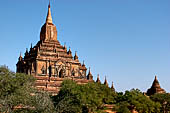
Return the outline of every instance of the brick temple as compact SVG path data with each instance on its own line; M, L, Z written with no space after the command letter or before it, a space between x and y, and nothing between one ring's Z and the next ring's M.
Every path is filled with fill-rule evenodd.
M61 84L64 79L70 79L74 80L79 84L84 84L90 82L88 81L93 81L93 77L90 71L90 68L88 74L87 73L87 69L84 63L80 63L76 51L74 56L72 56L72 52L70 48L68 50L66 46L67 45L61 45L58 39L57 38L57 31L56 27L53 23L51 14L50 5L49 3L48 10L48 11L45 24L41 27L40 38L40 39L34 47L32 47L32 43L30 49L26 49L25 55L23 58L20 54L17 64L16 64L18 73L25 73L31 75L33 75L36 79L36 81L35 86L39 89L40 89L55 93L59 91L60 87Z
M49 3L48 10L48 11L45 23L41 28L40 35L40 39L34 47L31 45L30 50L27 49L23 58L20 53L20 55L18 59L18 61L16 65L17 69L15 72L28 74L33 76L37 79L36 80L35 86L39 89L47 91L54 93L56 93L60 90L61 86L61 82L62 83L64 79L70 79L75 81L79 84L85 84L89 82L94 82L93 80L93 76L90 71L90 68L88 74L87 73L87 69L83 61L81 64L78 58L77 52L76 51L73 57L71 49L67 49L66 45L61 45L58 39L57 38L57 29L55 25L53 24L50 7ZM155 77L155 79L150 89L149 88L146 94L150 96L156 93L166 93L164 89L161 88L159 83L157 79L157 77ZM104 85L108 86L109 87L106 77L105 78ZM101 82L98 75L96 82L101 84ZM115 90L112 81L112 85L111 88L114 92Z
M157 78L157 76L155 76L155 78L152 84L151 88L148 89L146 94L149 95L147 96L153 95L157 93L165 93L167 92L163 89L161 87Z

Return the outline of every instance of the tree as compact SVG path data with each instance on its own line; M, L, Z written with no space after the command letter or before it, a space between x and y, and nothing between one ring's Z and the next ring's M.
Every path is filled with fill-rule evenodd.
M136 89L132 89L131 91L126 91L125 94L121 93L118 93L117 100L116 98L117 102L117 111L127 110L128 112L127 107L130 110L135 110L140 113L148 113L157 112L157 113L159 112L160 104L158 103L156 103L151 100L147 97L142 94L143 93L138 90L139 89L134 90Z
M17 112L25 112L23 113L32 112L37 112L42 113L46 111L49 111L53 108L48 105L53 105L50 99L50 98L46 92L41 92L37 91L34 87L34 81L35 81L34 77L30 75L26 75L21 73L15 73L11 71L6 67L2 66L4 67L0 67L0 112L10 112L8 113ZM40 102L42 103L37 103ZM43 104L46 103L48 104Z
M152 100L156 102L159 102L161 105L161 112L167 113L170 112L170 94L166 93L164 94L155 94L150 97L151 99Z
M106 103L114 103L114 96L115 94L111 89L104 85L92 82L84 85L79 85L74 82L75 81L70 80L67 80L63 81L61 90L60 90L58 95L53 97L53 99L57 112L62 113L66 112L71 113L75 113L80 112L78 113L85 112L83 113L99 111L103 109L103 104Z

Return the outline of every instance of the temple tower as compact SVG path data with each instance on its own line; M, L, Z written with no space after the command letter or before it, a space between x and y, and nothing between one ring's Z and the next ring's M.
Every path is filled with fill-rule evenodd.
M164 89L161 88L158 80L157 81L157 77L156 75L152 85L150 89L147 90L147 95L149 95L149 96L154 94L157 93L166 93Z
M54 41L57 41L57 30L55 25L53 24L52 19L50 5L49 3L48 10L48 11L45 24L42 26L40 34L40 40L45 41L52 41L50 42Z
M57 38L57 29L55 25L53 24L51 12L51 7L49 3L48 7L48 10L46 20L44 24L41 28L40 37L40 39L34 47L32 47L32 43L30 49L26 49L25 55L23 58L20 54L20 56L16 65L17 67L17 72L29 74L35 76L37 79L37 87L46 88L46 87L48 83L54 81L52 82L56 83L51 85L55 87L58 83L61 83L64 78L73 79L81 79L87 82L90 80L92 81L93 77L91 73L87 76L86 73L87 69L84 63L82 64L79 62L77 53L76 51L74 57L72 56L72 52L70 48L69 48L68 52L66 45L62 46ZM60 82L54 82L58 80L60 80Z

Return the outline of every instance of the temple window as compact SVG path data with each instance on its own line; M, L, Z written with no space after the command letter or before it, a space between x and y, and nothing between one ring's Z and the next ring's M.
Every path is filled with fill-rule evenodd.
M42 70L41 68L42 74L46 74L45 71L46 71L44 66L42 66Z
M72 76L75 76L75 72L73 68L72 72Z
M62 78L64 78L64 70L62 68L59 73L59 77Z

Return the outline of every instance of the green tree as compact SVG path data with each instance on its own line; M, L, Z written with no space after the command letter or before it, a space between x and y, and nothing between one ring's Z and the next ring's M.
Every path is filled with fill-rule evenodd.
M166 113L170 112L170 94L166 93L164 94L155 94L150 97L153 101L158 102L161 104L161 112Z
M125 94L121 93L118 93L117 100L116 98L117 102L117 107L116 105L117 111L127 110L128 112L127 107L130 110L135 110L140 113L149 113L156 112L158 113L160 109L158 108L160 108L160 104L158 103L153 102L151 99L143 95L142 92L141 93L138 89L134 90L136 89L132 89L131 91L126 91Z
M75 81L70 80L66 80L62 82L62 87L58 95L53 97L53 99L57 112L62 113L66 112L71 113L78 113L85 112L83 113L92 112L100 112L103 108L103 104L108 103L113 103L115 102L114 99L115 94L111 89L104 85L92 82L84 85L79 85L74 82Z
M35 80L33 76L20 73L15 73L11 71L6 67L2 66L4 67L0 67L0 112L6 112L10 113L17 112L24 112L24 113L28 112L47 113L44 111L49 111L51 110L53 105L48 94L45 92L40 92L35 89L33 85ZM39 103L40 102L42 103ZM44 104L45 103L47 104ZM49 106L50 105L52 106Z

